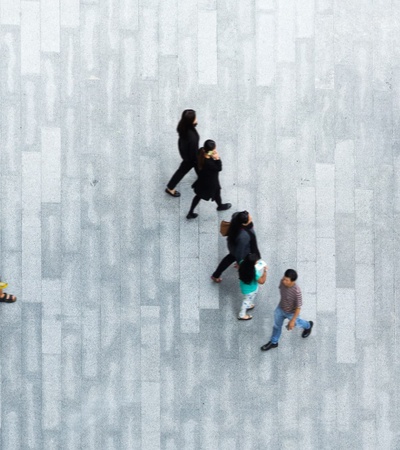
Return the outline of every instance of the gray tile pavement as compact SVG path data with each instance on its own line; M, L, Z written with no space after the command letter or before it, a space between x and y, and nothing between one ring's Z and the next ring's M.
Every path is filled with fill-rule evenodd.
M400 448L399 268L400 168L400 5L396 1L272 0L146 0L21 0L0 0L0 273L19 302L0 306L0 448L5 449L197 449L330 449L395 450ZM180 183L181 199L170 199L162 190L179 163L175 128L183 108L197 109L201 139L215 138L223 160L222 195L236 210L248 209L253 215L262 254L270 268L267 284L261 289L251 323L235 320L241 301L235 268L226 270L222 285L211 284L210 275L226 251L226 242L218 233L219 221L231 214L215 212L215 204L201 202L198 220L185 220L193 194L194 172ZM304 296L303 317L316 322L311 338L302 341L299 331L283 332L279 348L264 355L259 349L270 337L280 278L287 267L297 268Z

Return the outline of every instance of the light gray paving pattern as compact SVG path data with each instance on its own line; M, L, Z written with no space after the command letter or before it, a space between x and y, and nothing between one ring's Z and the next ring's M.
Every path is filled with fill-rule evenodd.
M0 273L19 302L0 305L0 449L210 450L321 449L400 450L399 268L400 248L400 2L393 0L0 0L0 232ZM181 199L170 198L162 191L179 163L175 126L184 108L197 110L201 140L216 139L223 163L222 196L235 210L248 209L253 216L261 251L270 268L267 284L260 290L252 322L236 321L241 300L235 268L227 269L219 286L208 278L226 252L226 241L218 234L219 222L231 214L215 212L215 204L201 202L198 220L186 221L195 175L191 173L180 183ZM302 316L316 322L311 337L303 341L301 331L283 332L279 348L263 354L259 349L270 337L280 278L288 267L297 268L304 297Z

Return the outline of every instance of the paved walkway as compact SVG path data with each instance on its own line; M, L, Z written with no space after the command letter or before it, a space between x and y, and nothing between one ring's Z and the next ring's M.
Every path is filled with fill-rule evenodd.
M18 298L17 305L0 304L1 450L32 449L254 450L303 449L399 450L400 446L399 270L400 266L400 3L388 0L196 0L48 0L32 1L0 0L1 173L0 272ZM191 201L193 173L179 187L183 197L173 200L162 191L179 162L175 126L184 108L197 109L201 139L215 138L223 161L223 199L253 215L261 251L270 268L270 276L259 297L252 322L236 321L240 300L235 269L228 269L220 286L210 283L209 276L226 251L225 241L218 233L219 221L231 215L216 212L214 203L201 203L199 218L188 223L185 217ZM289 266L298 270L304 295L303 317L316 323L311 337L303 341L300 331L284 332L278 349L263 354L258 348L269 340L280 277Z

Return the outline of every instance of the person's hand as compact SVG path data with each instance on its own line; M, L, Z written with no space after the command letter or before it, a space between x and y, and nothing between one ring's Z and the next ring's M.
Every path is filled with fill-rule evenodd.
M292 330L295 326L295 321L291 320L290 320L287 326L287 328L289 331Z
M218 150L214 150L212 156L212 157L214 160L218 160L219 159L219 155L217 151Z

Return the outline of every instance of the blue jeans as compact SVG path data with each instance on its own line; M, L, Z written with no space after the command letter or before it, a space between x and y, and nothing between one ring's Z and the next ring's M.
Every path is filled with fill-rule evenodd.
M291 320L294 314L295 313L288 313L283 311L278 305L274 313L274 321L273 332L270 340L272 344L277 344L281 335L282 327L284 320L287 319ZM295 323L295 327L306 329L310 329L310 324L308 321L304 320L299 317L298 316Z

